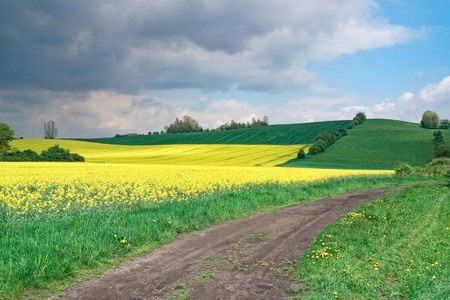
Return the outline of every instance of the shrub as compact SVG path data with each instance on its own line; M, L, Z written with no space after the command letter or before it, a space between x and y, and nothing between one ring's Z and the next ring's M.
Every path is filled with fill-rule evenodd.
M68 162L79 161L84 161L84 157L78 154L72 154L71 155L70 150L64 149L59 147L59 145L56 145L50 148L41 152L40 159L42 161L60 161L60 162L64 161Z
M450 146L442 142L437 145L435 149L435 156L438 157L450 157Z
M309 154L314 155L319 153L320 151L320 147L316 144L315 144L309 148Z
M424 171L427 175L432 175L436 176L441 175L446 175L450 174L450 158L442 157L441 157L431 161L425 168Z
M302 159L306 157L305 147L302 147L299 151L297 155L297 157L298 159Z
M449 128L448 124L440 124L438 128L441 129L448 129Z
M443 141L443 136L441 131L437 131L433 133L433 134L436 144L443 143L444 139Z
M405 162L398 162L395 166L395 174L399 176L404 176L409 175L411 174L413 170L412 166Z
M347 125L347 129L351 129L355 126L354 125L353 121L349 122Z

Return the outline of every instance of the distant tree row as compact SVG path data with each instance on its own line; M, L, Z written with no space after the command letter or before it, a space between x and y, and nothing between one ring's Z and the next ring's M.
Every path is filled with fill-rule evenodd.
M228 123L226 123L216 128L216 131L222 131L238 129L254 127L266 126L269 125L269 119L266 115L265 117L264 115L263 120L257 119L254 116L251 121L251 122L240 123L240 122L236 123L233 119Z
M175 122L169 125L164 127L164 131L158 132L149 132L148 135L155 135L167 133L169 134L174 133L182 133L197 132L210 131L209 129L203 129L196 120L189 116L184 116L181 120L176 118ZM228 123L222 125L211 131L220 131L239 129L244 128L266 126L269 122L269 118L264 115L263 120L257 119L254 116L250 122L242 123L232 120ZM118 137L118 135L115 136Z
M29 149L22 151L16 150L9 152L3 152L0 156L0 161L18 162L20 161L33 162L37 162L39 161L44 162L48 161L65 162L83 162L85 161L84 157L76 153L70 153L70 150L61 148L56 144L55 146L51 147L46 150L43 150L40 155L36 152Z
M427 112L424 112L420 123L422 128L435 129L448 129L449 127L449 123L448 119L446 119L440 120L440 119L437 113L429 110L425 111Z
M329 134L325 132L321 132L316 135L314 145L310 146L307 154L306 151L309 146L305 146L300 149L297 155L297 159L302 159L306 157L306 155L314 155L323 152L330 146L342 137L347 135L347 130L345 129L339 129ZM347 125L347 129L351 129L355 126L363 123L366 119L366 115L362 112L358 112L354 118Z
M320 132L315 138L315 142L313 146L309 147L308 154L313 155L323 152L330 146L342 137L347 135L347 130L345 129L339 129L335 131L334 131L330 134L329 134L325 132ZM305 151L307 147L305 146L300 149L297 156L300 160L301 159L306 157L306 151Z

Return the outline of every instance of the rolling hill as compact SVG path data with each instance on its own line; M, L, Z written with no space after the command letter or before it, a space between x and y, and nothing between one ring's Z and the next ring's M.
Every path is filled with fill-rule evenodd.
M434 146L433 134L436 130L422 129L418 124L386 119L368 119L365 123L348 131L348 135L340 139L323 153L300 160L295 158L298 151L304 144L312 144L317 133L324 131L330 133L336 129L345 128L349 121L336 121L281 125L275 125L226 131L155 135L156 136L134 136L115 138L72 140L14 140L12 146L21 150L30 149L39 152L55 144L84 156L88 162L151 164L231 165L301 167L359 169L393 169L398 161L407 162L412 165L423 166L434 158ZM450 130L442 130L445 142L450 143Z
M316 134L322 131L331 132L338 129L347 127L348 120L342 121L331 121L281 125L273 125L224 131L216 131L188 133L153 135L130 136L115 138L82 139L82 141L87 141L106 144L129 145L156 145L179 144L229 144L252 145L293 145L313 143Z
M362 125L358 126L348 131L348 135L339 140L324 152L317 155L308 157L303 160L294 159L282 165L286 167L313 167L336 168L367 168L392 169L398 161L407 162L414 166L423 166L430 162L434 157L434 146L433 133L437 130L433 129L422 129L419 124L393 120L379 119L369 119ZM450 143L450 130L442 130L445 142Z

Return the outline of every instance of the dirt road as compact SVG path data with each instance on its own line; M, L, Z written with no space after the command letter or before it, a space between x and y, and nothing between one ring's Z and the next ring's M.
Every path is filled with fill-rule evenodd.
M299 253L305 251L316 235L328 224L333 222L340 216L360 205L380 197L391 189L387 188L375 190L355 192L301 205L289 207L266 213L259 213L245 219L234 221L187 236L104 273L100 278L94 278L55 296L50 299L164 299L223 299L282 299L290 294L288 290L292 285L300 284L289 279L293 269L293 262L299 258Z

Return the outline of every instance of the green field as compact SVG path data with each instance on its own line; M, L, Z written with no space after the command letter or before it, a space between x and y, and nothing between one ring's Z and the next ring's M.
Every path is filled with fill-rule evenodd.
M99 143L123 145L154 145L177 144L230 144L253 145L292 145L313 143L316 133L323 131L330 132L342 128L346 128L348 120L343 121L332 121L282 125L273 125L224 131L217 131L189 133L154 135L150 136L146 135L113 138L83 139L83 141L89 141Z
M393 169L397 161L406 162L414 166L424 166L434 158L434 146L433 134L435 130L421 128L419 124L393 120L379 119L368 119L362 124L348 131L348 135L340 139L323 153L301 160L295 159L279 165L285 167L343 168L356 169ZM164 145L187 144L228 144L251 145L289 145L312 144L317 133L324 131L329 133L341 128L346 128L348 121L330 121L283 125L275 125L235 130L177 134L167 134L152 136L133 136L116 138L88 139L82 140L99 143L125 145ZM450 130L442 130L445 140L450 142Z
M418 124L392 120L380 119L368 119L362 124L348 131L348 136L343 137L330 147L324 152L314 156L307 156L307 158L302 160L295 159L281 166L290 167L312 167L335 168L392 169L397 162L407 162L414 166L423 166L430 162L434 157L434 146L433 134L436 130L420 128ZM450 141L450 130L442 130L445 141Z

